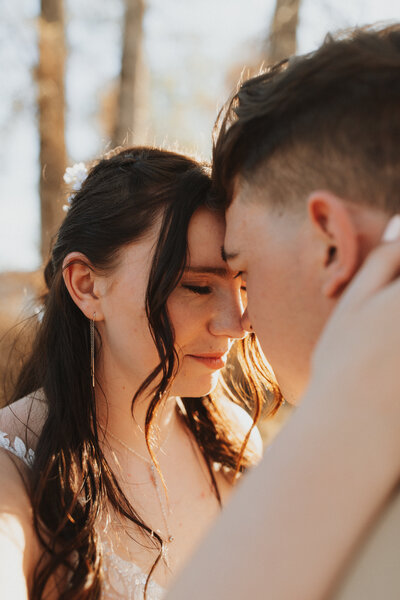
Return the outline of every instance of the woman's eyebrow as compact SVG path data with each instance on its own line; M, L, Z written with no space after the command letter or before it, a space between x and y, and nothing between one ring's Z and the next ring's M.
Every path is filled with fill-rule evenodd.
M225 268L216 267L202 266L197 267L189 267L185 268L185 273L206 274L212 274L224 278L231 278L231 271ZM238 271L233 277L235 279L242 275L242 271Z
M223 267L200 266L194 266L190 267L186 267L184 272L191 273L195 273L199 274L203 273L216 275L222 277L228 277L229 273L227 268Z

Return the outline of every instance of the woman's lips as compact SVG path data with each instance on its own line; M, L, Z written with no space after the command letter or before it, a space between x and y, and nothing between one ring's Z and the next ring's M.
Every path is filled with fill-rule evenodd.
M196 360L209 368L213 370L217 370L225 367L226 363L226 354L216 354L212 355L186 355Z

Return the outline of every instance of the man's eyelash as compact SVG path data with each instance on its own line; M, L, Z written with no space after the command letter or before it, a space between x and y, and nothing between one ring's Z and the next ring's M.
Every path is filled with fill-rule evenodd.
M186 284L182 284L182 287L191 291L194 293L201 295L205 295L209 294L213 291L212 290L210 286L195 286Z

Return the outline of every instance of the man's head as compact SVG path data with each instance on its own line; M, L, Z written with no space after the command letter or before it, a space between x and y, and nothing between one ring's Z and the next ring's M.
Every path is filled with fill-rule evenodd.
M245 82L227 107L214 148L214 180L227 209L226 255L232 269L245 271L247 275L249 317L286 398L295 402L307 383L310 354L322 328L336 301L370 250L378 241L389 217L400 210L400 25L381 29L356 30L341 37L327 39L321 48L309 55L285 61L268 72Z

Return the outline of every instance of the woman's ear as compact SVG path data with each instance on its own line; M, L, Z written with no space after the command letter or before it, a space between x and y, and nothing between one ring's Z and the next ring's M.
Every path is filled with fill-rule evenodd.
M323 245L323 286L322 291L325 296L333 298L340 294L354 275L359 265L360 249L359 239L352 213L344 200L325 190L319 190L312 193L308 199L308 212L310 221Z
M103 320L104 317L101 308L101 298L98 292L99 285L97 280L99 279L87 257L83 254L79 252L71 252L64 259L62 271L65 284L72 299L88 319L92 319L94 314L96 315L96 321Z

